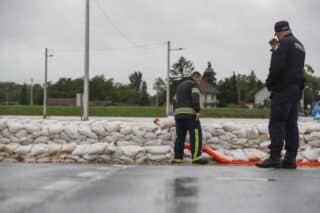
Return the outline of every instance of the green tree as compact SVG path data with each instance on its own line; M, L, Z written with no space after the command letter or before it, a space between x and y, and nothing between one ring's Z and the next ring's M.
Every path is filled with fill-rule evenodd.
M209 60L208 65L203 74L203 79L208 83L213 86L216 86L216 81L217 81L216 77L216 73L212 67L212 65L210 61Z
M171 99L174 95L176 90L177 85L183 80L189 77L194 69L193 63L189 60L188 61L185 57L181 56L177 62L172 65L172 69L170 71L170 97Z
M29 101L28 94L28 86L24 83L21 90L20 100L20 104L23 105L27 105L29 103L28 99Z
M143 81L142 84L140 96L140 99L139 104L143 106L149 105L150 104L149 95L147 91L147 85L146 81Z
M305 106L312 103L315 99L317 94L320 90L320 78L313 75L315 71L314 70L311 65L306 64L304 70L304 77L306 81L305 83L304 96L304 100Z
M142 84L143 79L142 81L143 74L139 71L135 71L137 72L132 73L129 77L130 84L129 84L133 89L134 87L135 91L139 92L141 88Z
M156 78L154 83L153 86L153 90L157 91L156 92L156 98L155 103L156 101L156 106L162 105L161 106L165 103L166 97L166 84L162 78L161 77L157 77L159 78Z

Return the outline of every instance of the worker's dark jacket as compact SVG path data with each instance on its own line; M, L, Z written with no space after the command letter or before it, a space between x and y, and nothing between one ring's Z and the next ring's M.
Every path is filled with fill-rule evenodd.
M271 62L269 70L269 74L266 83L268 90L278 92L283 90L289 87L294 85L298 85L299 87L303 88L304 84L303 77L303 73L305 57L305 50L303 44L291 34L287 34L284 38L280 40L277 46L272 50Z
M195 117L195 113L199 113L200 111L200 92L198 84L192 80L185 80L179 84L176 90L174 105L175 114L175 118L190 119L196 118Z

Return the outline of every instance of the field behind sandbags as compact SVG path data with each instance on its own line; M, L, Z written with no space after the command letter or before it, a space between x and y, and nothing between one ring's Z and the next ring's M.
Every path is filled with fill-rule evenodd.
M105 107L99 106L91 106L89 114L92 116L106 116L129 117L165 117L165 107L140 106L109 106ZM231 107L225 107L223 108L204 108L201 113L202 117L232 118L264 118L268 117L269 113L269 109L250 109ZM43 110L43 106L36 106L14 105L0 105L0 115L42 115ZM73 106L48 106L48 115L65 116L81 116L81 108Z

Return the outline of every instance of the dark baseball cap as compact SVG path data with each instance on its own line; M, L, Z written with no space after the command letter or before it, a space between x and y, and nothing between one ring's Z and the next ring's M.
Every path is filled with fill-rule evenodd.
M196 75L202 76L200 72L198 71L192 71L191 76Z
M288 21L279 21L275 23L274 28L274 29L276 33L290 29L290 27Z

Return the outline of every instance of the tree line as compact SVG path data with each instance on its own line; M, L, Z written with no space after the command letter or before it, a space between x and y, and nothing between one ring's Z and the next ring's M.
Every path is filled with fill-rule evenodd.
M149 105L164 106L166 99L166 79L159 77L156 78L152 87L157 94L151 97L147 90L147 82L143 79L143 75L141 71L135 71L128 77L129 83L123 83L115 82L113 78L107 78L103 75L97 75L90 79L89 95L91 101L111 101L115 105L139 105L144 106ZM231 104L250 103L254 103L254 95L256 91L264 86L264 82L257 78L253 69L249 74L242 74L234 72L231 76L218 80L216 77L216 72L211 62L209 61L205 70L202 71L204 80L219 91L217 95L219 102L219 106L226 106ZM0 82L0 103L5 104L20 104L25 105L30 104L31 87L27 84L17 84L13 82ZM83 93L83 78L78 78L74 79L68 78L61 78L53 83L49 81L48 88L48 98L75 98L76 93ZM170 75L170 98L172 98L178 84L182 81L190 76L191 72L195 70L193 62L182 56L171 66ZM314 100L315 96L320 89L320 78L314 76L314 69L309 65L305 65L305 77L307 81L305 91L305 104L309 104ZM33 104L42 105L43 101L43 87L39 84L33 84Z

